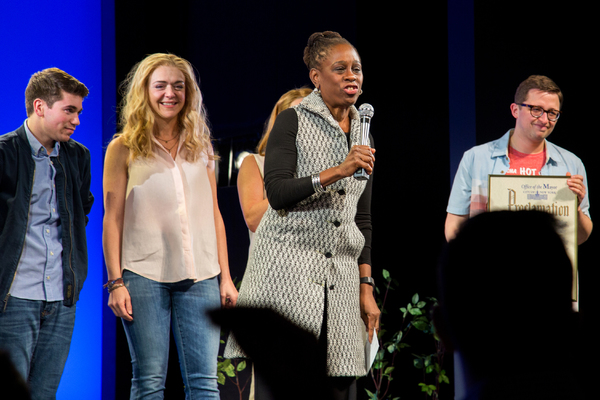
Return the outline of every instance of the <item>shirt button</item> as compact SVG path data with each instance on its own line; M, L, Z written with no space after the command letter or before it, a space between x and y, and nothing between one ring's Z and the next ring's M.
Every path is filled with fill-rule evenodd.
M51 250L50 255L52 255L53 257L54 254Z
M334 289L334 285L330 285L329 290L333 290Z
M333 223L335 227L339 227L341 224L341 222L339 221L334 221Z
M340 195L345 195L345 190L341 189L338 191L339 196Z
M50 232L49 229L46 229L46 233L49 233Z
M325 256L326 258L330 258L332 257L332 253L331 252L327 252L326 254L325 252Z

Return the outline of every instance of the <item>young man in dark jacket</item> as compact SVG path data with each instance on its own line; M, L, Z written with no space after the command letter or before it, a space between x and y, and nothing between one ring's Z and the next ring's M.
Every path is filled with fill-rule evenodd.
M88 149L70 138L78 125L83 101L89 91L81 82L57 68L50 68L33 74L25 91L27 116L24 124L15 131L0 136L0 297L0 347L8 352L15 367L28 383L33 398L54 398L57 390L68 354L75 320L75 305L87 274L87 253L85 228L94 198L90 191L90 154Z

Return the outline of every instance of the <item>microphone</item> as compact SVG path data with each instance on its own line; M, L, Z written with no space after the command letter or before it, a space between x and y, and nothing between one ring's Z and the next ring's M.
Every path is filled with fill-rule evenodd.
M371 105L367 103L363 103L359 108L360 122L360 144L370 146L369 139L369 132L371 119L374 114L374 109ZM370 176L363 168L359 168L353 175L355 179L360 180L368 180Z

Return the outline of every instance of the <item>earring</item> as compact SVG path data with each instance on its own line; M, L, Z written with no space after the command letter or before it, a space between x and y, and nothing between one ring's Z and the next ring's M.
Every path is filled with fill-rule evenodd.
M317 87L315 87L313 91L319 94L321 93L320 89Z
M363 90L361 89L360 88L359 95L362 95L363 94Z

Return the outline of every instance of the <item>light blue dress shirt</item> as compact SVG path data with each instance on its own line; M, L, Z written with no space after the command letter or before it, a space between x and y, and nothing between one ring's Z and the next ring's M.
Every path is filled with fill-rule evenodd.
M58 157L60 145L57 141L50 155L46 149L35 137L28 128L27 121L23 124L31 147L35 168L33 186L29 206L28 224L25 240L14 281L11 287L11 296L32 300L58 301L63 300L62 232L56 195L55 182L56 170L50 157Z
M465 152L461 161L454 180L446 212L457 215L473 215L483 210L487 201L488 181L488 174L506 174L510 165L508 154L509 140L513 130L511 129L504 136L497 140L476 146ZM586 170L581 160L572 153L546 140L546 162L540 171L542 175L564 176L568 171L573 175L583 175L583 184L588 188ZM580 206L584 214L590 217L588 192L586 189L586 194ZM479 203L478 208L470 207L475 202Z

